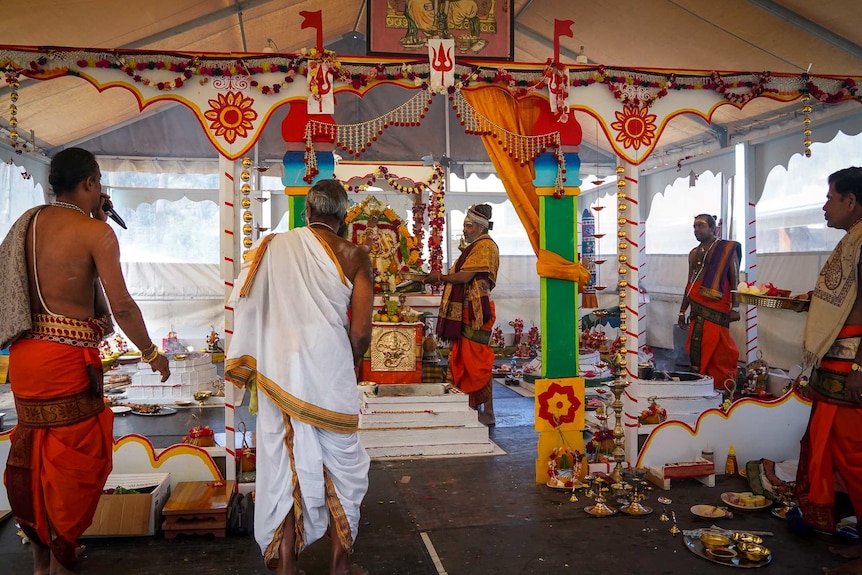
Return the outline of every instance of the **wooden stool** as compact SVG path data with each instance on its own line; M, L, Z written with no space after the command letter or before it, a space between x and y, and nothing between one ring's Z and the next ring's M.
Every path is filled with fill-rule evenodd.
M234 489L235 481L194 481L178 483L162 511L165 518L162 527L166 539L171 539L179 535L202 535L211 534L217 537L225 537L228 501Z

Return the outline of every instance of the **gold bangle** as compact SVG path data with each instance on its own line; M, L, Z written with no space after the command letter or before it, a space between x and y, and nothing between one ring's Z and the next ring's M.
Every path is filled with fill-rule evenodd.
M157 347L153 343L151 356L149 351L147 354L142 354L142 361L148 364L155 360L159 356L159 352Z

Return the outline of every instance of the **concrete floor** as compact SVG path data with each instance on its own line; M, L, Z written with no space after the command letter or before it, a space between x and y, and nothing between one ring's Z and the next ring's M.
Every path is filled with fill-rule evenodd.
M495 385L497 424L490 436L506 453L502 455L452 458L374 461L370 473L370 488L362 507L362 517L353 561L368 567L372 574L424 575L547 574L639 574L728 573L728 566L708 561L685 548L682 535L671 536L669 523L659 521L658 494L673 499L666 511L675 512L680 529L703 528L714 522L694 517L689 508L696 504L720 504L721 492L746 490L744 479L718 477L716 488L709 488L693 480L677 480L668 492L652 491L646 503L656 509L650 516L594 518L583 511L592 501L582 495L577 503L569 501L570 493L535 484L536 434L533 429L533 400L501 384ZM157 537L88 539L79 572L88 574L197 575L208 573L253 575L267 573L253 537L181 537L171 540ZM825 536L799 537L788 532L785 522L764 511L738 511L734 518L716 521L722 528L774 532L764 543L774 551L769 573L819 573L822 566L837 567L845 561L829 552L829 545L842 543ZM0 574L21 574L32 572L29 546L21 544L12 518L0 522ZM300 567L309 575L328 573L328 543L323 539L307 549L300 559Z

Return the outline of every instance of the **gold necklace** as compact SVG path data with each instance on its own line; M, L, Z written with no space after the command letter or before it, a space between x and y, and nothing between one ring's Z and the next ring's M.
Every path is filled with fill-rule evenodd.
M58 207L75 210L82 214L82 215L87 216L86 212L83 209L76 205L71 203L60 201L54 201L51 205Z
M688 282L688 288L685 295L687 297L689 297L692 287L699 277L705 266L706 260L711 250L717 242L719 238L715 238L713 241L705 251L701 260L697 262L698 268L692 272L694 272Z

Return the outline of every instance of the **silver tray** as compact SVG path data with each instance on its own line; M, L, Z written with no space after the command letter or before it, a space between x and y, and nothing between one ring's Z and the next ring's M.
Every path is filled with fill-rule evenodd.
M733 558L726 561L717 559L707 553L705 548L699 538L685 535L683 541L686 547L695 554L707 560L718 564L743 568L756 568L763 567L771 563L773 555L771 554L766 558L760 561L751 561L740 554ZM728 548L736 550L733 542Z
M135 410L132 410L131 413L142 416L159 416L172 415L178 412L174 409L169 407L161 407L158 411L150 413L151 412L143 412Z

